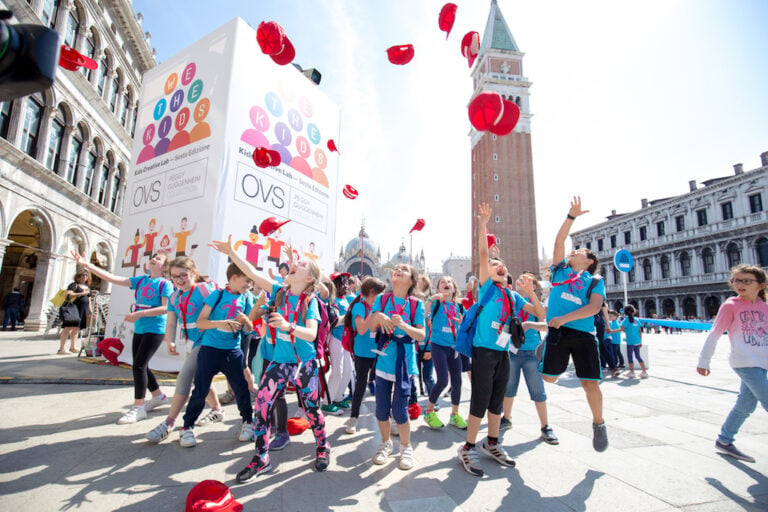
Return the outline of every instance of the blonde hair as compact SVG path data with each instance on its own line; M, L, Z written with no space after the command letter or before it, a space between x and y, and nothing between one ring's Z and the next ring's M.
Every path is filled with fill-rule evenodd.
M731 272L731 279L738 273L745 273L752 274L758 283L759 284L766 284L767 279L766 272L761 268L756 266L743 264L732 267ZM758 297L766 303L766 290L765 287L758 291Z
M196 274L195 282L197 283L206 281L205 276L202 276L196 265L196 264L192 258L185 256L180 256L170 261L168 265L168 269L170 272L170 268L180 268Z

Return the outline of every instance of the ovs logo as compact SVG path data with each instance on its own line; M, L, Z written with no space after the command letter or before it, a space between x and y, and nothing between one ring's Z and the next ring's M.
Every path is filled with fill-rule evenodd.
M249 113L252 128L245 130L240 137L242 141L254 147L263 147L278 151L282 162L327 188L329 185L325 170L328 164L326 155L320 144L322 139L320 130L313 121L313 104L305 97L295 98L291 88L284 83L280 87L280 93L268 92L264 99L264 109L260 106L253 106Z
M184 69L180 76L174 72L167 77L164 84L164 90L165 96L156 103L153 110L153 116L155 123L151 123L143 129L142 142L144 146L137 159L137 164L139 164L207 137L211 136L211 127L204 121L210 110L210 99L201 97L203 90L203 82L199 79L195 80L196 68L195 63L189 63ZM195 123L189 131L187 129L192 119Z

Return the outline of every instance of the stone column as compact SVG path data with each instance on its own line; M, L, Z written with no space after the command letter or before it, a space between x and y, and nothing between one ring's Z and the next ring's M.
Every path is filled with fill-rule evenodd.
M114 70L110 70L107 74L105 78L105 82L104 91L102 98L105 102L109 109L109 105L113 86L113 81L117 74Z
M102 204L108 209L110 205L111 196L114 184L113 183L114 177L116 170L115 166L108 169L108 175L105 192L104 201Z
M8 142L14 146L19 147L23 124L26 111L27 97L14 99L9 122Z
M75 8L73 0L62 0L60 3L59 9L55 25L55 27L60 36L60 40L61 44L64 44L64 40L66 35L67 21L70 11Z
M7 247L13 243L12 240L1 238L0 239L0 268L2 268L3 261L5 252L6 252Z
M40 123L37 142L37 154L36 159L45 166L48 149L51 125L52 123L52 119L55 114L56 110L55 106L48 105L44 107Z
M66 179L67 170L69 165L69 155L73 133L75 128L71 125L66 125L64 131L62 143L60 150L60 159L58 169L58 175L65 179Z
M94 179L96 180L93 184L90 196L93 200L98 202L98 198L99 190L101 179L102 168L105 156L97 156L95 161L94 174ZM109 188L109 179L104 187L108 190Z
M85 176L87 171L87 159L88 153L93 143L84 141L81 147L77 169L77 173L75 185L77 188L87 194L87 191L83 190L85 180ZM93 180L92 178L91 184Z
M24 322L24 331L44 331L47 325L48 298L53 294L49 292L49 282L55 279L54 273L48 272L53 260L51 254L44 252L36 252L37 264L33 289L30 301L30 310Z
M92 72L89 80L95 91L98 95L97 82L100 69L98 68ZM104 51L101 49L96 49L94 53L93 59L97 62L99 67L103 66L101 60L104 55Z

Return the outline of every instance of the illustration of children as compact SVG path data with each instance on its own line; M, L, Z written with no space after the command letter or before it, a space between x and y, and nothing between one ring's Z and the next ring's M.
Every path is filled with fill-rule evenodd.
M197 222L194 223L194 227L190 230L187 229L188 225L188 221L187 217L182 217L180 224L180 231L176 232L171 227L171 236L176 238L176 252L175 257L188 256L186 251L187 239L190 236L197 230ZM191 246L192 251L198 246L195 244ZM189 255L191 255L191 250Z
M130 252L130 257L128 261L123 260L121 264L122 268L133 268L133 276L136 276L136 269L140 267L139 260L140 251L144 244L140 242L141 237L139 229L137 228L134 238L134 243L128 246L125 253L125 257L128 257Z
M156 218L151 218L149 222L149 230L145 234L142 230L141 234L144 240L143 244L145 248L144 256L149 257L154 253L154 244L155 238L159 235L162 230L162 226L157 230L155 230L156 224Z
M264 269L259 264L259 256L260 252L264 247L260 244L258 242L259 235L258 226L254 225L251 230L248 236L248 240L240 240L235 242L233 248L237 251L242 246L246 246L246 253L245 257L246 261L255 267L258 271L262 271Z

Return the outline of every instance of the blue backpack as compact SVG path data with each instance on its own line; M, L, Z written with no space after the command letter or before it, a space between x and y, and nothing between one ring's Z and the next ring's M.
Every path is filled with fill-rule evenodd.
M473 340L476 332L477 324L477 319L483 309L491 299L494 294L494 287L489 287L487 291L482 296L480 302L473 305L467 310L463 317L458 330L455 348L459 353L468 357L472 357L472 352Z

